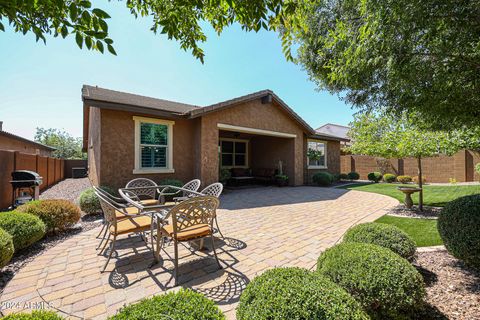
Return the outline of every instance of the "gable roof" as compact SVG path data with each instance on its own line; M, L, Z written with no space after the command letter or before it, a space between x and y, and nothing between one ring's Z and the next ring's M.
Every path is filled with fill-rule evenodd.
M332 136L341 138L349 141L348 132L350 129L350 127L337 124L328 123L323 125L316 129L316 133L319 134L324 134Z
M260 99L266 103L275 100L281 108L289 114L304 130L310 134L314 134L315 130L311 127L281 99L272 90L263 90L228 100L203 107L199 106L148 97L96 87L84 85L82 89L82 99L85 105L96 107L103 108L136 112L160 116L191 118L201 117L206 114L222 110L249 101Z
M28 143L32 144L44 149L51 151L57 150L56 148L31 140L2 130L0 130L0 135L13 139Z

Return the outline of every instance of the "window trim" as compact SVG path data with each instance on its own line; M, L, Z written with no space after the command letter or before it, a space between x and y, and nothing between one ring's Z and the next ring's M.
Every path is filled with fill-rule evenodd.
M328 161L327 163L328 155L328 142L324 140L311 139L307 139L307 152L306 157L307 169L328 169ZM308 145L310 142L321 143L323 143L325 152L324 151L325 160L325 164L324 166L314 165L310 165L309 159L308 156Z
M173 126L175 123L174 121L152 118L133 116L134 124L134 158L135 156L133 174L144 174L167 173L174 173L175 171L173 167ZM140 136L140 123L147 123L165 125L167 126L167 168L142 168L140 158L141 157L140 148L141 143Z
M219 153L220 157L219 158L220 163L220 168L230 169L233 168L249 168L249 140L245 139L225 138L219 138ZM243 166L234 166L236 165L230 166L222 166L222 155L221 142L224 141L239 142L243 142L246 144L245 157L245 165ZM235 152L232 153L233 163L235 163Z

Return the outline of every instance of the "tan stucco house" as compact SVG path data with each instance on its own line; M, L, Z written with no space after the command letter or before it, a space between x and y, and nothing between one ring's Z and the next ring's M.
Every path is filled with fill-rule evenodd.
M135 177L147 177L157 181L167 178L173 178L185 181L198 177L204 185L218 181L220 168L277 169L280 160L291 185L303 185L316 171L340 172L340 138L317 133L285 103L270 90L264 90L226 101L202 107L84 85L82 91L82 97L84 109L84 150L88 152L89 176L93 184L119 187ZM315 160L307 160L307 147L323 152L323 157Z

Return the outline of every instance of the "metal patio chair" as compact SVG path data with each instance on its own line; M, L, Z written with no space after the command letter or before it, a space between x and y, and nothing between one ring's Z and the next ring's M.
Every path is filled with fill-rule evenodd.
M100 201L101 206L108 224L107 228L108 236L100 252L101 255L106 248L112 235L114 237L110 243L110 249L107 260L101 271L103 274L110 260L116 244L117 237L121 235L136 234L141 234L147 231L151 231L152 234L151 239L151 245L155 261L158 261L158 254L154 251L153 231L155 215L149 212L142 213L138 212L134 214L128 213L128 209L131 208L117 202L105 196L105 194L96 190L96 194ZM125 217L118 219L119 214L123 215ZM157 235L158 233L158 226L157 228Z
M196 192L200 188L201 182L199 179L195 179L188 182L184 185L181 187L184 189L190 190ZM183 192L182 190L182 196L173 198L174 202L177 203L186 200L190 197L194 195L194 194L184 190Z
M203 189L200 193L207 196L212 196L218 198L221 194L223 190L223 184L218 182L209 185ZM215 219L216 229L218 231L222 238L225 238L220 230L218 223L217 216L215 216L214 221Z
M126 184L125 188L138 188L140 189L131 190L130 196L132 197L135 196L140 203L144 205L155 205L159 203L156 196L157 192L156 188L150 188L158 185L152 180L147 178L137 178L130 181ZM146 187L145 189L141 189L141 187Z
M213 235L213 224L216 214L216 210L219 205L219 201L216 197L210 196L200 196L191 198L179 203L170 210L167 217L172 217L172 224L159 226L157 234L157 242L156 259L159 260L160 251L164 245L165 238L173 241L174 247L174 270L175 286L178 282L178 242L188 242L194 240L200 240L200 250L203 246L203 240L208 237L211 239L212 247L215 258L219 268L222 268L219 262L216 252Z

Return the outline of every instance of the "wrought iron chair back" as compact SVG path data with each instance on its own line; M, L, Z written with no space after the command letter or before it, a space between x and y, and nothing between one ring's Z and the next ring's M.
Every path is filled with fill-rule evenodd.
M212 196L218 198L221 194L223 190L223 184L218 182L216 183L211 184L203 189L200 193L204 194L205 195Z
M219 205L219 201L216 197L210 196L199 196L184 201L172 208L169 213L171 215L173 227L174 235L188 228L201 224L207 224L213 228L213 222L216 215L216 210Z
M186 184L181 188L193 191L197 191L200 188L201 182L199 179L195 179L186 183ZM183 192L182 196L185 197L190 195L192 193L188 193L188 191L183 191Z
M116 229L117 222L116 215L116 210L122 210L123 206L115 202L111 199L109 199L101 190L100 192L98 188L94 187L95 189L95 193L99 199L100 203L104 216L105 220L112 226Z
M134 193L139 199L155 199L156 197L156 189L150 187L154 186L158 186L157 185L153 180L146 178L137 178L130 181L126 184L125 188L140 188L140 189L131 190L130 192ZM141 186L142 187L146 187L145 189L141 189Z

